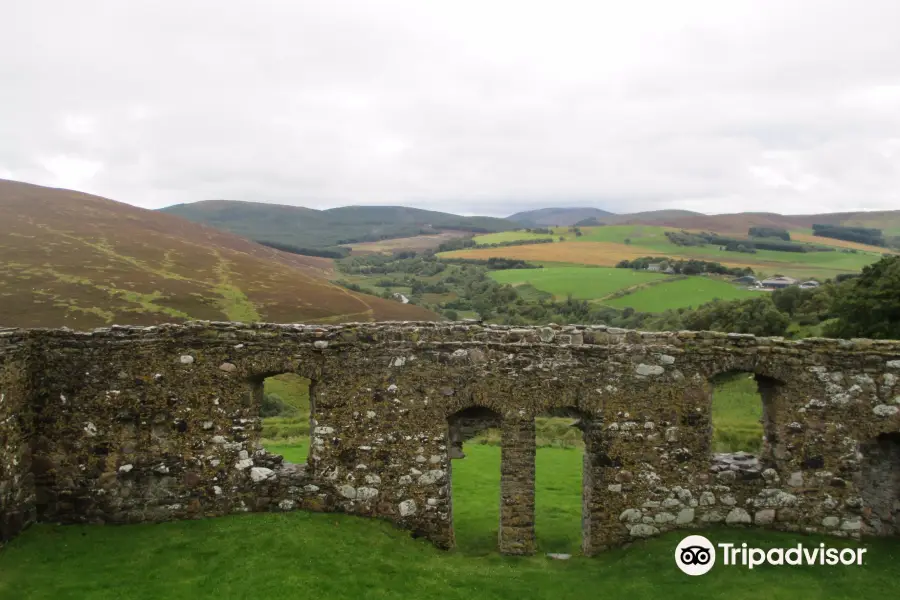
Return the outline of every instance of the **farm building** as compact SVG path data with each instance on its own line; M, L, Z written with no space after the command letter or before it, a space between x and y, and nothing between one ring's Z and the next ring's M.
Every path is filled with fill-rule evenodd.
M757 278L751 275L746 275L732 280L732 283L737 284L752 285L756 285L760 282Z
M668 274L674 274L675 272L672 267L668 266L664 269L663 267L663 263L651 263L647 265L646 270L652 272L660 272Z
M778 276L761 281L762 286L766 288L779 289L789 287L797 284L797 280L790 277L782 276Z

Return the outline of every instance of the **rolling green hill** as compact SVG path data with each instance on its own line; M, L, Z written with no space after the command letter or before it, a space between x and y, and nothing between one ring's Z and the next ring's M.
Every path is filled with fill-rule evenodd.
M344 244L408 237L450 230L484 233L515 229L518 225L507 220L491 217L468 217L433 211L397 206L352 206L323 210L273 204L222 200L212 200L186 204L180 204L159 209L163 212L223 229L254 240L287 244L303 248L324 248Z
M280 252L229 233L165 214L82 193L0 179L0 326L93 328L114 323L144 325L195 319L286 322L322 322L399 319L430 320L437 316L422 308L353 292L328 280L333 273L332 260Z

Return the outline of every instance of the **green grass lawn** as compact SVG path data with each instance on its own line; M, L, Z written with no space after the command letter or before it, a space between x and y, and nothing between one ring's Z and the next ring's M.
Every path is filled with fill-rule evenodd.
M666 275L626 269L595 267L553 267L538 269L518 269L493 271L489 274L495 281L514 285L523 283L527 283L538 289L552 294L558 299L564 299L569 295L577 299L587 300L601 298L624 288L664 279Z
M473 241L477 244L489 244L524 240L547 239L558 239L558 235L542 234L533 233L522 230L510 231L474 236Z
M640 289L630 294L604 301L604 303L617 308L630 307L639 312L658 312L685 307L697 307L714 299L731 300L753 298L762 292L750 291L722 280L708 277L697 276L686 279L675 280Z
M656 246L673 246L665 235L667 228L659 226L639 225L609 225L611 226L586 227L582 228L583 235L579 237L573 237L572 241L587 241L625 243L627 238L632 245L650 248Z
M125 526L33 526L0 553L0 596L3 600L168 599L406 598L451 600L544 598L548 599L647 598L721 598L730 600L815 598L889 598L900 594L896 565L900 557L898 540L867 540L866 563L861 567L759 567L753 570L718 565L704 577L688 577L675 568L673 550L686 533L676 532L587 558L576 554L580 544L580 451L542 448L537 455L536 531L540 552L533 557L504 557L495 552L499 504L499 447L468 445L466 458L453 463L455 521L459 548L445 553L385 522L343 515L300 512L240 515L204 520ZM743 542L764 548L824 542L834 546L856 546L844 540L738 529L711 529L704 533L714 542ZM575 553L571 561L548 560L546 551Z

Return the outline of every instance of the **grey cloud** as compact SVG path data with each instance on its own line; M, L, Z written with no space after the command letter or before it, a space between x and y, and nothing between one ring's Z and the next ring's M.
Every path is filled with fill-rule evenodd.
M148 207L213 198L292 203L314 207L385 203L494 215L550 205L591 205L615 211L681 208L711 212L750 210L789 212L900 208L900 2L817 0L575 2L439 1L239 1L145 2L37 0L8 7L0 47L0 175L48 185L71 187Z

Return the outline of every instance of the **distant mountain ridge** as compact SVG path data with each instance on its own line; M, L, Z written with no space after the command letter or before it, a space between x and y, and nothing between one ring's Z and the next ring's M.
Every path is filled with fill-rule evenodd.
M510 215L507 219L525 226L571 226L578 222L586 219L595 218L599 220L615 215L609 211L588 207L564 207L560 208L546 208L520 212Z
M606 225L643 224L696 230L700 229L728 233L746 233L750 227L774 227L788 229L810 229L813 224L825 224L874 228L881 229L888 235L900 235L900 211L863 211L806 215L784 215L776 213L750 212L709 215L688 210L670 209L620 214L614 214L604 210L592 208L546 208L512 214L508 219L520 223L524 226L571 226L586 219L594 218L599 224Z
M326 248L342 244L377 241L384 239L400 238L449 230L457 230L475 233L488 233L517 229L520 225L509 220L492 217L468 217L428 210L396 206L351 206L322 210L285 205L225 200L210 200L161 208L161 212L178 216L195 222L204 223L257 241L274 242L308 248Z

